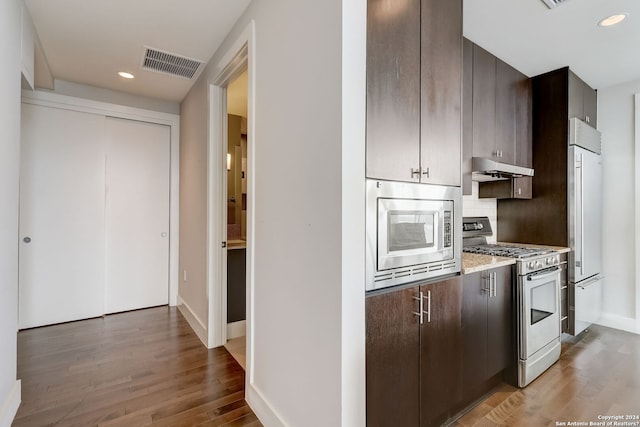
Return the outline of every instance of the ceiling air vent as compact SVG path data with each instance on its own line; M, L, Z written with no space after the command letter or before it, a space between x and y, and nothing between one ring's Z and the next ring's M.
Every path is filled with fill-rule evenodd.
M569 0L540 0L550 9L552 9L568 1Z
M170 75L187 79L193 79L198 73L204 64L201 61L151 48L145 46L142 64L143 69Z

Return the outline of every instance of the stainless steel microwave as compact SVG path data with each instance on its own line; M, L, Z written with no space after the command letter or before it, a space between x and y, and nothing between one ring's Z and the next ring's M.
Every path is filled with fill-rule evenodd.
M366 289L368 291L460 272L461 268L461 227L462 223L461 188L445 186L373 180L366 180Z

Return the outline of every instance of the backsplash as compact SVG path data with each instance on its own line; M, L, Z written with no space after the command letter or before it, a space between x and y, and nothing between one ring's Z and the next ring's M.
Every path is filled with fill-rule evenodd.
M493 232L493 236L487 237L488 243L495 243L497 234L497 199L484 198L479 200L478 195L478 181L472 181L472 195L468 196L467 195L463 196L463 217L472 217L485 216L489 218Z

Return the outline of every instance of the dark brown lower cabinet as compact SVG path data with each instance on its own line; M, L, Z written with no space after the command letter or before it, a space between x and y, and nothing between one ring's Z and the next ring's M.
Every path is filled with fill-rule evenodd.
M418 311L419 302L415 299L419 297L419 287L410 288L367 297L365 306L366 312L366 414L368 427L419 426L420 404L419 396L420 390L420 327L419 318L413 313Z
M462 277L458 276L447 280L369 296L366 300L366 367L367 427L432 426L439 425L453 415L458 408L462 397L462 340L461 331ZM419 316L421 296L423 313Z
M424 427L440 425L455 413L462 399L462 320L461 316L462 294L462 277L459 276L448 280L432 284L420 286L423 296L426 300L424 306L429 315L425 317L420 329L421 403L421 415L420 426Z
M515 363L515 350L514 331L512 271L510 266L469 274L463 276L464 286L462 304L462 364L463 404L469 404L485 394L501 380L501 372Z

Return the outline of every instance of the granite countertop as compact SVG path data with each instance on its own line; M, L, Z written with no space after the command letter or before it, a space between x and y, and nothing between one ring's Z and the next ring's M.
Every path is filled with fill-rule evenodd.
M468 274L482 271L498 267L512 265L516 263L516 259L514 258L500 257L463 252L462 257L462 274Z

